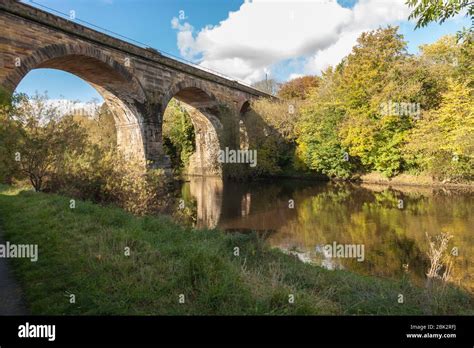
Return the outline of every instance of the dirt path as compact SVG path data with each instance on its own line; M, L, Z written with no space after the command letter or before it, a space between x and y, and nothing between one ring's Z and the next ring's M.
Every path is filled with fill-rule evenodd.
M0 315L25 315L29 314L22 299L23 298L21 289L15 279L12 272L8 259L4 258L0 258ZM3 232L0 228L0 244L6 244L3 236Z

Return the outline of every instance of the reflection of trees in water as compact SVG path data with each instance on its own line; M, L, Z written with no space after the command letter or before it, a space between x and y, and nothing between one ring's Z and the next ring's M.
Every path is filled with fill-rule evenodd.
M172 214L173 218L177 220L181 223L188 226L196 226L197 212L197 207L198 203L196 199L192 196L191 192L190 185L186 183L187 184L182 185L179 191L179 193L174 199L172 204L170 204L173 208Z
M425 231L434 236L443 231L451 231L454 237L452 242L465 252L456 259L451 279L472 289L473 283L469 275L473 271L467 261L472 254L472 238L469 233L473 226L472 219L469 215L470 199L469 195L458 195L454 201L452 196L439 191L429 196L417 193L408 193L387 189L376 192L353 185L329 185L321 192L311 195L311 189L295 192L295 202L299 203L297 220L286 223L270 240L272 245L288 248L297 246L303 251L314 251L318 245L329 244L334 241L346 244L365 244L365 262L358 262L354 259L337 259L343 267L360 273L384 276L401 276L404 271L403 264L408 265L408 273L416 280L423 281L430 264L427 254L429 246L425 236ZM314 252L315 259L321 263L321 256ZM398 208L400 199L404 201L403 208Z

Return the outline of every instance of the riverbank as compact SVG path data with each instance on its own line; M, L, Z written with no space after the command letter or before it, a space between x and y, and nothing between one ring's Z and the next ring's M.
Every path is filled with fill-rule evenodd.
M31 263L29 259L14 259L12 263L32 314L59 315L83 314L94 315L175 315L240 314L244 315L349 314L473 314L473 298L466 292L450 285L434 284L428 289L415 286L406 279L398 281L358 275L344 271L332 271L302 263L298 259L266 246L258 235L225 234L215 230L195 230L178 225L165 216L149 217L136 217L118 208L101 206L88 202L76 201L74 210L70 208L70 198L62 196L25 191L0 185L0 223L5 233L6 240L18 244L37 244L39 248L39 260ZM399 303L399 294L403 295L403 303ZM70 303L71 295L75 296L75 303Z
M423 187L457 188L474 190L474 182L470 181L461 182L441 181L435 179L431 176L427 175L420 175L402 174L389 178L379 173L375 172L359 175L349 179L331 179L321 174L301 172L290 172L279 175L272 176L271 178L292 179L312 181L325 181L348 182L352 182L364 184L372 184L406 186Z
M379 173L368 173L360 177L360 182L370 184L396 185L401 186L445 187L446 188L467 188L474 189L474 182L460 182L442 181L436 180L432 177L427 175L418 175L402 174L395 176L391 178L387 178Z

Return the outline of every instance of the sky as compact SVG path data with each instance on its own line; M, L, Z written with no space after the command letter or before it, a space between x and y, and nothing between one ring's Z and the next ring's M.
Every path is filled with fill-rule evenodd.
M407 21L410 11L404 0L97 0L23 0L28 4L44 9L39 4L67 14L74 12L76 18L135 40L164 52L174 55L248 83L252 83L269 77L283 82L302 75L317 75L328 66L337 64L348 54L362 32L396 24L400 27L399 31L408 43L408 51L414 54L418 52L418 45L432 43L445 34L453 34L470 24L467 18L460 15L442 24L432 23L428 27L415 30L415 21ZM66 72L50 69L37 69L28 73L18 86L16 91L30 94L47 92L50 99L66 99L84 102L103 99L88 83Z

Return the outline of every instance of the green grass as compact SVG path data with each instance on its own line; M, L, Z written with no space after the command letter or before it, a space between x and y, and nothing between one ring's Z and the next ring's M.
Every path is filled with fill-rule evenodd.
M437 286L428 290L411 285L406 279L399 281L362 276L343 271L331 271L302 263L293 257L268 248L256 235L226 234L216 231L187 229L176 224L166 217L135 217L118 208L101 206L88 202L77 201L75 209L69 209L69 198L0 186L0 225L10 243L39 244L39 260L35 263L25 259L12 259L14 271L24 290L27 303L33 314L145 315L270 314L276 315L319 314L472 314L472 297L462 290L449 286ZM401 304L397 302L399 292L404 295L405 303ZM131 247L131 256L124 256L124 247ZM76 304L69 303L69 294L76 295ZM233 256L235 246L240 247L240 257ZM185 304L179 304L179 294L185 294ZM288 302L289 294L296 296L293 305Z

